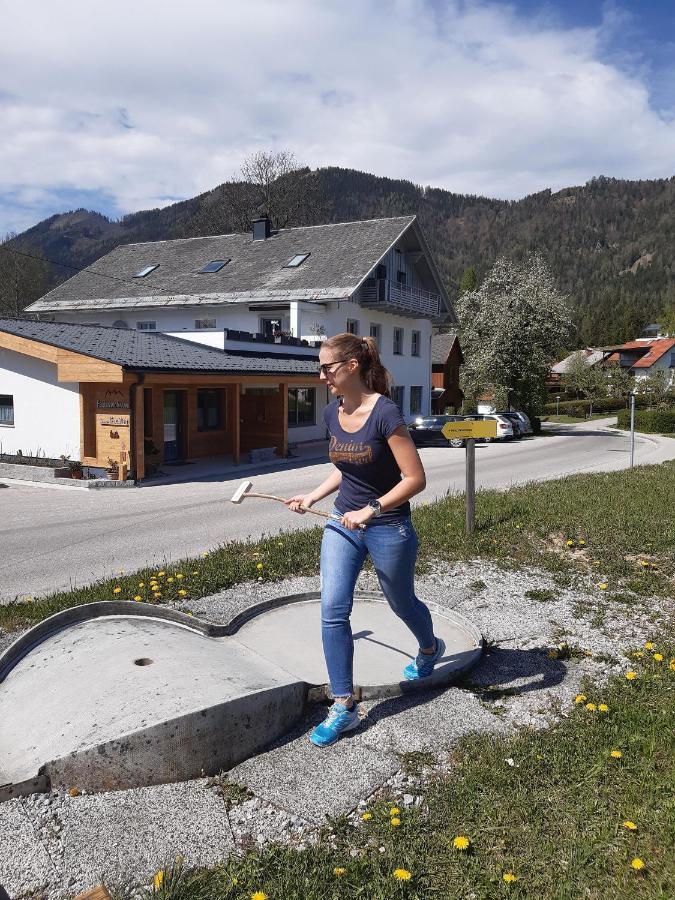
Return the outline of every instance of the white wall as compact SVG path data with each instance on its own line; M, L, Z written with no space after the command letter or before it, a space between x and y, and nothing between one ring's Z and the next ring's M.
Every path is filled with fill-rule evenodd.
M0 394L11 394L14 399L14 426L0 426L0 440L2 452L14 453L20 449L25 455L39 453L51 458L57 458L63 454L73 459L80 459L80 401L78 384L58 384L57 379L57 368L55 364L33 358L8 350L0 349Z

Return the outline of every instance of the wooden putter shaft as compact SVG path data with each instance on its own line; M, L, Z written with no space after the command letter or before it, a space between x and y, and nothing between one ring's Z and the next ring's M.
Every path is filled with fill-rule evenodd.
M285 499L278 496L268 494L249 491L244 494L244 497L256 497L265 499L269 499L285 503ZM339 519L341 517L308 507L300 506L301 510L326 518L335 518Z

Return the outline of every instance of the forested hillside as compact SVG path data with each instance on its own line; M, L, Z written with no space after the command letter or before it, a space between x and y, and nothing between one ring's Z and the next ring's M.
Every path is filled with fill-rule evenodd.
M417 213L451 295L456 295L462 274L470 264L476 267L479 282L499 254L518 259L531 250L540 250L547 259L561 289L570 295L576 310L578 345L615 342L634 337L647 322L657 321L662 308L675 303L675 179L633 182L599 177L580 187L572 187L553 194L549 190L512 202L458 194L344 169L326 167L305 176L316 181L322 204L302 224ZM89 264L119 243L234 231L234 219L227 201L234 187L230 184L164 209L138 212L115 223L96 213L81 210L49 218L16 238L16 245L76 269ZM72 269L53 266L50 274L54 283L72 275Z

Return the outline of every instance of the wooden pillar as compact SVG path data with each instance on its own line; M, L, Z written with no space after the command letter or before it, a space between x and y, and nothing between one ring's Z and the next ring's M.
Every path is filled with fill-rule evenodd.
M281 454L282 458L286 458L288 454L288 384L282 382L279 386L282 404L282 437Z
M144 442L145 438L144 427L145 423L144 400L145 392L141 383L133 388L135 394L134 417L134 446L131 451L134 455L134 469L136 482L142 480L145 476L145 463Z
M240 434L241 430L240 407L241 383L235 383L232 387L232 391L231 395L232 399L231 407L232 423L232 448L233 462L238 465L240 462Z

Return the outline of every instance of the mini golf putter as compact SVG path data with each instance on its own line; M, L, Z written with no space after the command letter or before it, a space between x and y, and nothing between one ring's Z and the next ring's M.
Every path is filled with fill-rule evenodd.
M230 501L238 505L247 497L253 497L274 500L285 504L285 499L281 497L264 493L250 491L254 484L250 481L245 481L237 488ZM304 512L308 512L322 517L340 521L342 517L340 515L328 513L320 510L316 510L310 507L300 506L300 509ZM363 524L357 527L363 529L367 526Z
M123 600L100 601L64 610L37 624L0 654L0 801L57 788L103 791L182 781L227 770L259 752L295 727L311 704L331 697L321 643L320 592L263 599L223 624L214 624L168 607ZM403 680L402 671L415 651L415 641L405 625L392 612L382 594L356 590L353 611L355 694L363 700L392 697L446 686L479 660L484 642L477 628L459 613L430 603L435 633L446 641L446 653L430 677L411 682Z

